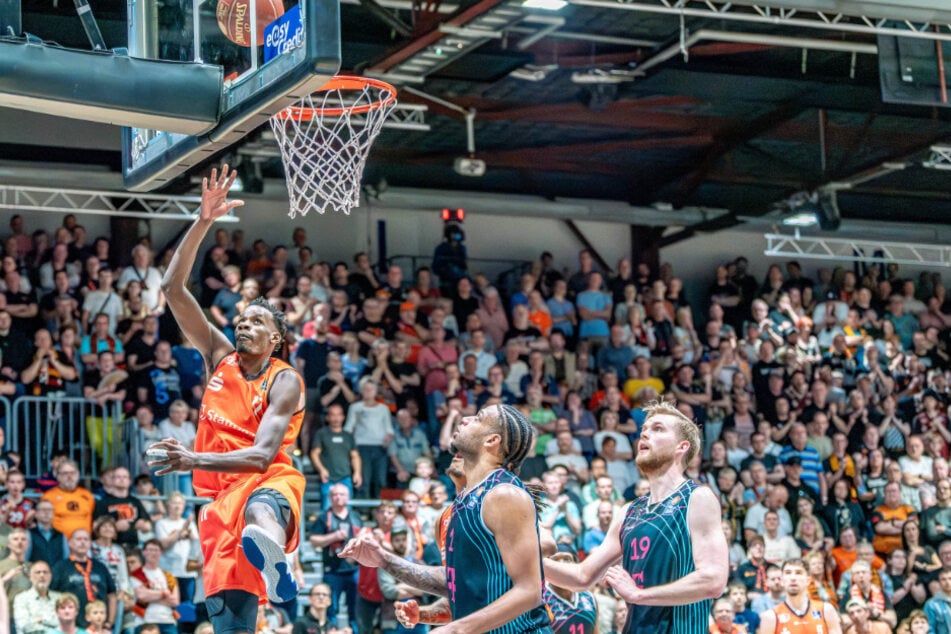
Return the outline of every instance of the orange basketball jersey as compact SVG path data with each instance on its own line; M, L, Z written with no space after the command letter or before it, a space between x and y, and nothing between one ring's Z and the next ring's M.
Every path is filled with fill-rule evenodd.
M237 352L225 356L219 363L207 385L202 400L195 442L195 452L223 453L251 447L254 443L260 422L269 403L269 391L277 375L285 370L293 372L301 384L301 400L282 441L281 449L275 457L274 464L286 465L292 468L292 462L287 450L297 439L304 416L304 382L291 366L275 358L271 358L267 369L253 379L247 379L240 368ZM195 470L192 478L197 495L212 497L239 481L249 480L248 474L236 473L223 473Z
M776 617L776 632L784 634L827 634L828 631L824 615L824 601L810 600L807 610L802 616L796 614L785 601L772 609Z
M225 589L239 589L265 597L264 584L260 575L243 556L240 537L245 525L244 511L247 500L256 489L273 489L285 497L291 505L290 534L284 551L291 552L298 546L302 499L305 485L304 476L294 467L287 451L296 440L304 417L304 380L287 364L273 357L265 371L254 379L247 379L239 367L237 353L231 353L219 363L207 385L202 401L195 443L196 452L223 453L251 447L269 402L268 392L278 374L285 371L292 371L301 385L301 399L282 441L281 448L266 473L220 473L197 470L193 471L193 483L197 495L211 497L215 500L203 508L199 516L200 537L206 564L203 571L206 595L211 596Z

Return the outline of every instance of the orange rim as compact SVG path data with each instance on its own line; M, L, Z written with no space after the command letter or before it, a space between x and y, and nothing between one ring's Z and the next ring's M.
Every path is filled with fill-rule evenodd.
M364 114L390 105L395 102L397 91L393 86L383 81L371 78L348 76L336 76L318 89L314 94L333 90L344 91L351 91L362 90L369 86L377 89L381 94L388 93L387 97L365 104L346 107L322 108L311 108L295 106L290 106L276 115L282 119L293 119L299 121L309 121L315 118L324 117L331 117L356 114Z

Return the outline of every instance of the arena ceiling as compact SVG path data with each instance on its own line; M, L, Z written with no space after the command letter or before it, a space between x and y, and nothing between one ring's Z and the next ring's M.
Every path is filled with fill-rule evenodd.
M892 4L860 3L876 15L862 19L847 0L799 0L796 13L785 0L768 0L757 7L688 0L576 0L559 11L527 14L512 0L477 0L456 4L397 0L351 0L342 6L343 68L391 78L403 86L401 101L426 105L429 131L386 129L377 141L363 182L373 187L409 188L528 194L549 198L613 199L637 205L722 208L732 212L704 229L730 225L739 217L760 216L794 193L834 184L843 218L951 224L951 171L927 167L934 144L951 143L951 112L946 108L887 104L882 102L874 26L889 25L878 18L906 16L932 22L929 28L950 37L951 16L927 9L925 0L894 0ZM0 160L22 166L55 164L121 169L118 133L104 125L69 122L67 135L62 123L15 111L0 111ZM71 47L89 47L70 1L23 0L24 30ZM90 1L109 46L124 46L126 0ZM465 110L474 109L475 155L488 166L484 177L465 177L454 171L453 160L467 154ZM280 160L257 157L265 177L280 177ZM258 132L234 152L247 154L267 143ZM808 11L812 1L824 12ZM820 29L809 21L827 22Z

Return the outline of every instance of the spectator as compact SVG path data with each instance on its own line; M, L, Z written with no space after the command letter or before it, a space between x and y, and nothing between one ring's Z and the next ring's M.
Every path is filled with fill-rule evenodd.
M67 556L68 550L66 540L63 534L52 526L54 515L54 507L53 502L47 499L40 499L36 504L35 520L37 524L30 529L30 544L28 560L32 562L42 561L47 563L51 568Z
M312 526L309 538L310 545L322 550L324 582L331 588L331 603L326 617L332 628L338 626L337 618L340 594L345 594L351 629L355 632L361 631L356 628L356 583L357 567L353 560L337 557L345 544L357 534L362 528L360 517L349 508L350 495L347 487L339 483L330 487L330 508L323 512Z
M784 463L794 456L798 457L801 462L802 472L800 476L804 482L823 498L826 498L826 480L822 468L822 463L818 451L806 445L807 437L807 431L803 423L794 423L791 428L789 434L789 445L783 447L779 457L780 462Z
M183 517L186 506L185 498L182 493L175 491L168 495L166 504L167 516L155 522L155 535L162 547L163 553L159 563L161 568L174 576L180 589L180 597L183 602L190 602L193 596L196 579L196 572L188 569L188 562L199 547L199 533L193 517L189 518Z
M476 312L486 334L492 342L494 350L502 349L505 335L509 328L509 324L498 290L493 287L488 287L484 293L482 305Z
M352 434L343 430L345 416L342 406L334 404L327 409L326 421L327 425L319 430L315 436L309 456L314 467L321 479L321 491L322 511L326 512L330 505L330 488L336 484L343 484L352 496L354 488L362 488L362 462Z
M34 354L32 363L22 370L20 380L26 385L27 393L34 396L44 396L51 393L65 391L65 382L78 380L78 371L74 364L68 361L61 351L54 349L51 333L44 328L40 328L34 335Z
M362 469L362 486L358 487L361 497L378 498L381 489L386 486L387 461L386 456L387 450L394 436L394 432L390 413L387 407L377 402L377 385L371 380L365 380L361 387L362 400L352 405L348 412L344 430L353 435L355 439L359 439L357 449L361 459Z
M743 583L751 597L757 596L767 591L767 584L766 580L767 564L764 557L765 551L765 542L762 536L758 534L748 539L747 560L739 564L733 575L734 580Z
M765 532L764 537L765 548L764 557L769 564L781 564L784 560L798 558L802 553L792 536L788 535L783 536L779 534L779 514L775 511L767 511L764 517Z
M155 356L153 364L141 378L141 382L137 390L138 402L152 404L156 418L162 420L169 416L169 408L173 401L181 400L183 396L182 387L182 378L173 362L171 346L168 341L160 340L155 347Z
M44 493L41 499L50 502L53 506L54 512L52 520L52 527L64 535L72 535L75 529L84 529L87 533L91 528L96 502L91 492L79 485L79 469L77 463L68 459L60 463L55 472L57 486Z
M780 568L774 565L769 565L766 570L765 593L753 597L751 604L752 611L758 614L771 610L782 602L785 598L785 594L783 584L783 576Z
M162 274L152 264L152 254L148 247L140 244L132 249L133 264L124 268L118 279L117 286L119 290L124 291L131 280L137 280L142 283L143 300L151 315L159 315L164 312L165 304L165 297L161 290Z
M577 294L576 303L580 319L579 338L589 342L593 349L597 350L607 342L610 333L609 322L612 316L612 302L609 294L605 293L601 290L602 280L601 274L595 270L588 275L585 290Z
M141 501L129 492L132 484L129 471L124 467L116 467L113 473L112 489L95 503L94 517L99 517L106 514L111 515L116 521L116 528L118 532L116 539L117 543L124 546L136 546L139 542L138 531L147 532L152 528L148 513Z
M92 540L90 546L90 557L102 563L109 571L117 588L124 593L130 589L130 583L125 550L114 542L117 536L116 520L110 515L106 514L97 517L93 525Z
M139 628L146 623L157 624L161 634L178 634L176 607L181 603L180 589L174 576L160 567L163 549L157 538L146 541L142 549L144 565L130 573L133 592L136 602L134 610L136 617L136 624Z
M709 634L747 634L748 630L744 625L737 624L734 619L735 615L734 609L730 599L722 598L714 601L713 612L714 623L709 628Z
M584 551L589 553L603 542L612 522L616 508L612 502L602 501L596 501L591 504L596 504L597 514L597 524L585 529L582 542Z
M79 600L75 594L67 592L59 595L55 602L55 609L58 627L50 630L51 634L85 634L88 631L78 626L80 611Z
M13 619L15 626L15 631L21 634L45 634L49 631L56 629L59 624L55 603L61 594L49 590L52 576L49 564L44 561L32 562L29 568L30 589L20 593L13 601Z
M89 557L90 543L90 535L87 529L77 528L71 535L68 541L69 549L69 559L59 562L53 569L52 590L74 594L79 599L77 622L84 627L86 622L83 612L86 604L96 600L105 601L108 607L108 615L105 627L110 630L117 614L117 589L110 572L102 563Z
M924 605L924 611L929 623L932 632L951 632L951 569L942 569L937 576L940 591L935 593Z
M546 506L539 515L539 525L551 531L556 542L561 543L570 543L582 533L581 514L580 510L565 492L561 479L554 472L548 471L543 477Z
M317 387L320 404L324 411L329 411L330 405L337 405L346 413L350 406L357 398L353 391L353 385L351 381L343 372L343 360L338 352L329 352L327 356L327 373L318 379Z
M872 619L873 608L866 602L860 598L852 598L846 605L846 611L852 623L844 630L844 634L887 634L891 631L888 623Z
M6 493L0 500L0 522L12 528L27 528L33 524L35 505L32 499L28 499L23 495L26 485L25 477L22 473L15 469L7 472L6 483ZM2 432L0 432L0 442L2 442Z
M552 321L552 334L557 332L567 339L573 339L577 319L575 306L566 296L568 291L567 282L563 279L559 279L554 282L552 295L546 302Z
M844 595L840 593L840 602L846 605L847 612L857 598L868 612L867 617L874 621L882 621L892 628L897 625L897 618L890 601L880 587L872 583L872 568L868 561L858 560L850 567L851 579L848 589ZM885 628L884 633L889 631Z
M733 581L728 585L727 592L727 597L733 609L733 621L739 626L745 627L747 632L754 634L758 631L760 620L757 614L747 607L747 590L745 585L741 582Z
M765 516L767 512L772 511L776 513L780 521L777 534L781 536L792 535L794 528L791 517L788 511L785 507L788 500L788 491L783 487L774 486L767 494L763 502L756 503L747 510L744 522L744 535L748 545L752 538L758 535L762 536L765 532Z
M331 605L331 587L325 583L318 583L311 588L308 594L308 608L294 623L292 634L312 634L316 633L337 634L353 634L349 626L341 629L336 628L328 617L328 612Z
M411 475L419 458L431 456L431 449L425 434L420 430L416 422L407 409L401 409L396 413L397 429L387 451L390 461L396 472L397 483L400 488L408 486Z
M946 479L936 482L936 495L937 503L923 512L921 518L922 541L924 545L936 548L945 540L951 538L951 481Z
M873 542L876 552L885 557L902 546L902 528L905 522L915 515L915 511L913 507L901 504L901 491L899 483L890 483L885 485L884 492L884 503L876 507L871 519L875 536Z

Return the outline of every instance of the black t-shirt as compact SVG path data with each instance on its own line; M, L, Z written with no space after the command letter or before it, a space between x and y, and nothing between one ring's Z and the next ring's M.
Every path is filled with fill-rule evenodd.
M163 368L154 365L145 371L145 379L142 385L147 391L146 403L152 406L154 412L155 420L160 421L167 417L172 402L183 397L181 376L176 368L171 366Z
M49 589L58 592L69 592L77 596L80 603L76 621L80 627L84 627L88 624L84 615L85 605L89 602L84 574L88 564L90 585L92 586L93 594L96 599L104 602L108 602L108 595L117 592L116 584L108 568L98 560L88 558L84 563L77 562L67 559L56 564L52 571L52 581Z
M335 383L325 375L318 380L317 387L319 395L321 399L331 391L335 387ZM346 414L349 407L349 403L341 390L331 402L325 405L321 405L321 411L326 411L332 405L337 405L341 406ZM352 384L350 380L344 377L345 384L352 389Z
M136 355L136 364L141 365L147 363L154 363L155 359L155 351L158 341L157 335L154 344L147 343L140 334L136 334L129 342L125 349L126 360L132 355ZM147 376L149 368L136 372L132 372L132 381L135 387L145 386L145 380Z
M15 292L8 290L4 292L6 299L7 306L26 306L37 303L36 298L33 293ZM38 317L24 318L11 316L13 327L27 333L32 333L39 328L40 324Z
M357 514L348 510L347 515L343 517L336 516L330 508L326 511L322 512L311 528L311 534L323 535L343 529L349 534L348 539L330 544L322 549L324 574L334 574L341 575L354 573L357 569L357 564L352 560L346 558L342 559L337 556L349 539L353 538L362 526L362 522Z
M320 461L329 473L330 482L338 482L352 475L350 452L356 449L356 444L352 434L344 431L334 432L328 427L322 427L314 436L311 449L321 448Z
M504 344L513 339L520 340L529 343L543 337L541 332L537 327L532 326L522 329L517 328L513 325L504 335Z
M369 322L365 317L360 317L353 325L353 330L355 333L368 332L374 336L388 339L392 338L389 329L384 321ZM370 348L368 345L361 340L360 343L360 355L367 358Z
M327 357L329 352L333 350L333 346L328 341L320 342L313 339L305 339L299 345L297 351L297 357L305 362L303 376L306 388L311 389L315 389L320 378L327 373Z
M465 299L455 296L453 298L453 315L455 316L458 327L462 330L465 329L468 316L476 311L479 307L479 303L477 299L471 295Z
M97 501L94 510L94 518L108 514L118 520L130 520L130 528L125 531L118 532L116 541L119 545L133 547L138 544L138 535L134 523L140 519L149 519L149 514L140 500L134 496L116 497L111 495L107 495Z

